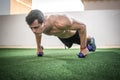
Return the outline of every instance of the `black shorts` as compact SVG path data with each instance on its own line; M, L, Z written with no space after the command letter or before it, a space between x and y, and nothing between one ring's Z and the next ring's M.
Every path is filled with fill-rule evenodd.
M60 38L58 37L63 43L64 44L69 48L72 48L70 47L74 44L72 43L79 44L80 44L80 39L79 32L77 30L76 32L72 37L68 38Z

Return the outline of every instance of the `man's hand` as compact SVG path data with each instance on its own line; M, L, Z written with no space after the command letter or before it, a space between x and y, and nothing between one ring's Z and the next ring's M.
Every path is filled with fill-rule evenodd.
M38 57L42 57L44 53L43 52L43 48L44 50L43 46L40 46L39 50L38 48L37 51L37 55Z
M81 50L79 54L78 55L79 58L84 58L86 55L87 57L87 55L89 51L87 48L87 46L85 49Z

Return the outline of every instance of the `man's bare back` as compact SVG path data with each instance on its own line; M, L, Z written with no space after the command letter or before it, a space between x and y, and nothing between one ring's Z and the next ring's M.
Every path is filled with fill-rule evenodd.
M70 30L69 27L73 25L71 25L70 24L72 24L72 20L69 19L71 18L69 18L64 15L52 15L50 16L46 16L45 19L45 27L46 27L43 33L47 34L48 35L52 35L62 38L68 38L72 36L76 33L76 30ZM69 24L70 25L65 25L67 24L66 23ZM67 27L69 28L66 28Z

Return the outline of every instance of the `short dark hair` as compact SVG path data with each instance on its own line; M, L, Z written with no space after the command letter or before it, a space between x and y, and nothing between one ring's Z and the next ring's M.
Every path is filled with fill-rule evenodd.
M26 17L26 21L28 25L30 25L34 22L35 18L36 20L37 18L39 23L43 23L44 18L44 14L39 10L35 9L36 10L31 10Z

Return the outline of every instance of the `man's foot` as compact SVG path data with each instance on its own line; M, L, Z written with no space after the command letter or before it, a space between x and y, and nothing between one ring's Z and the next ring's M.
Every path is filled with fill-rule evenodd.
M93 38L91 38L91 40L89 44L87 44L87 47L89 51L95 51L96 49L95 39Z

